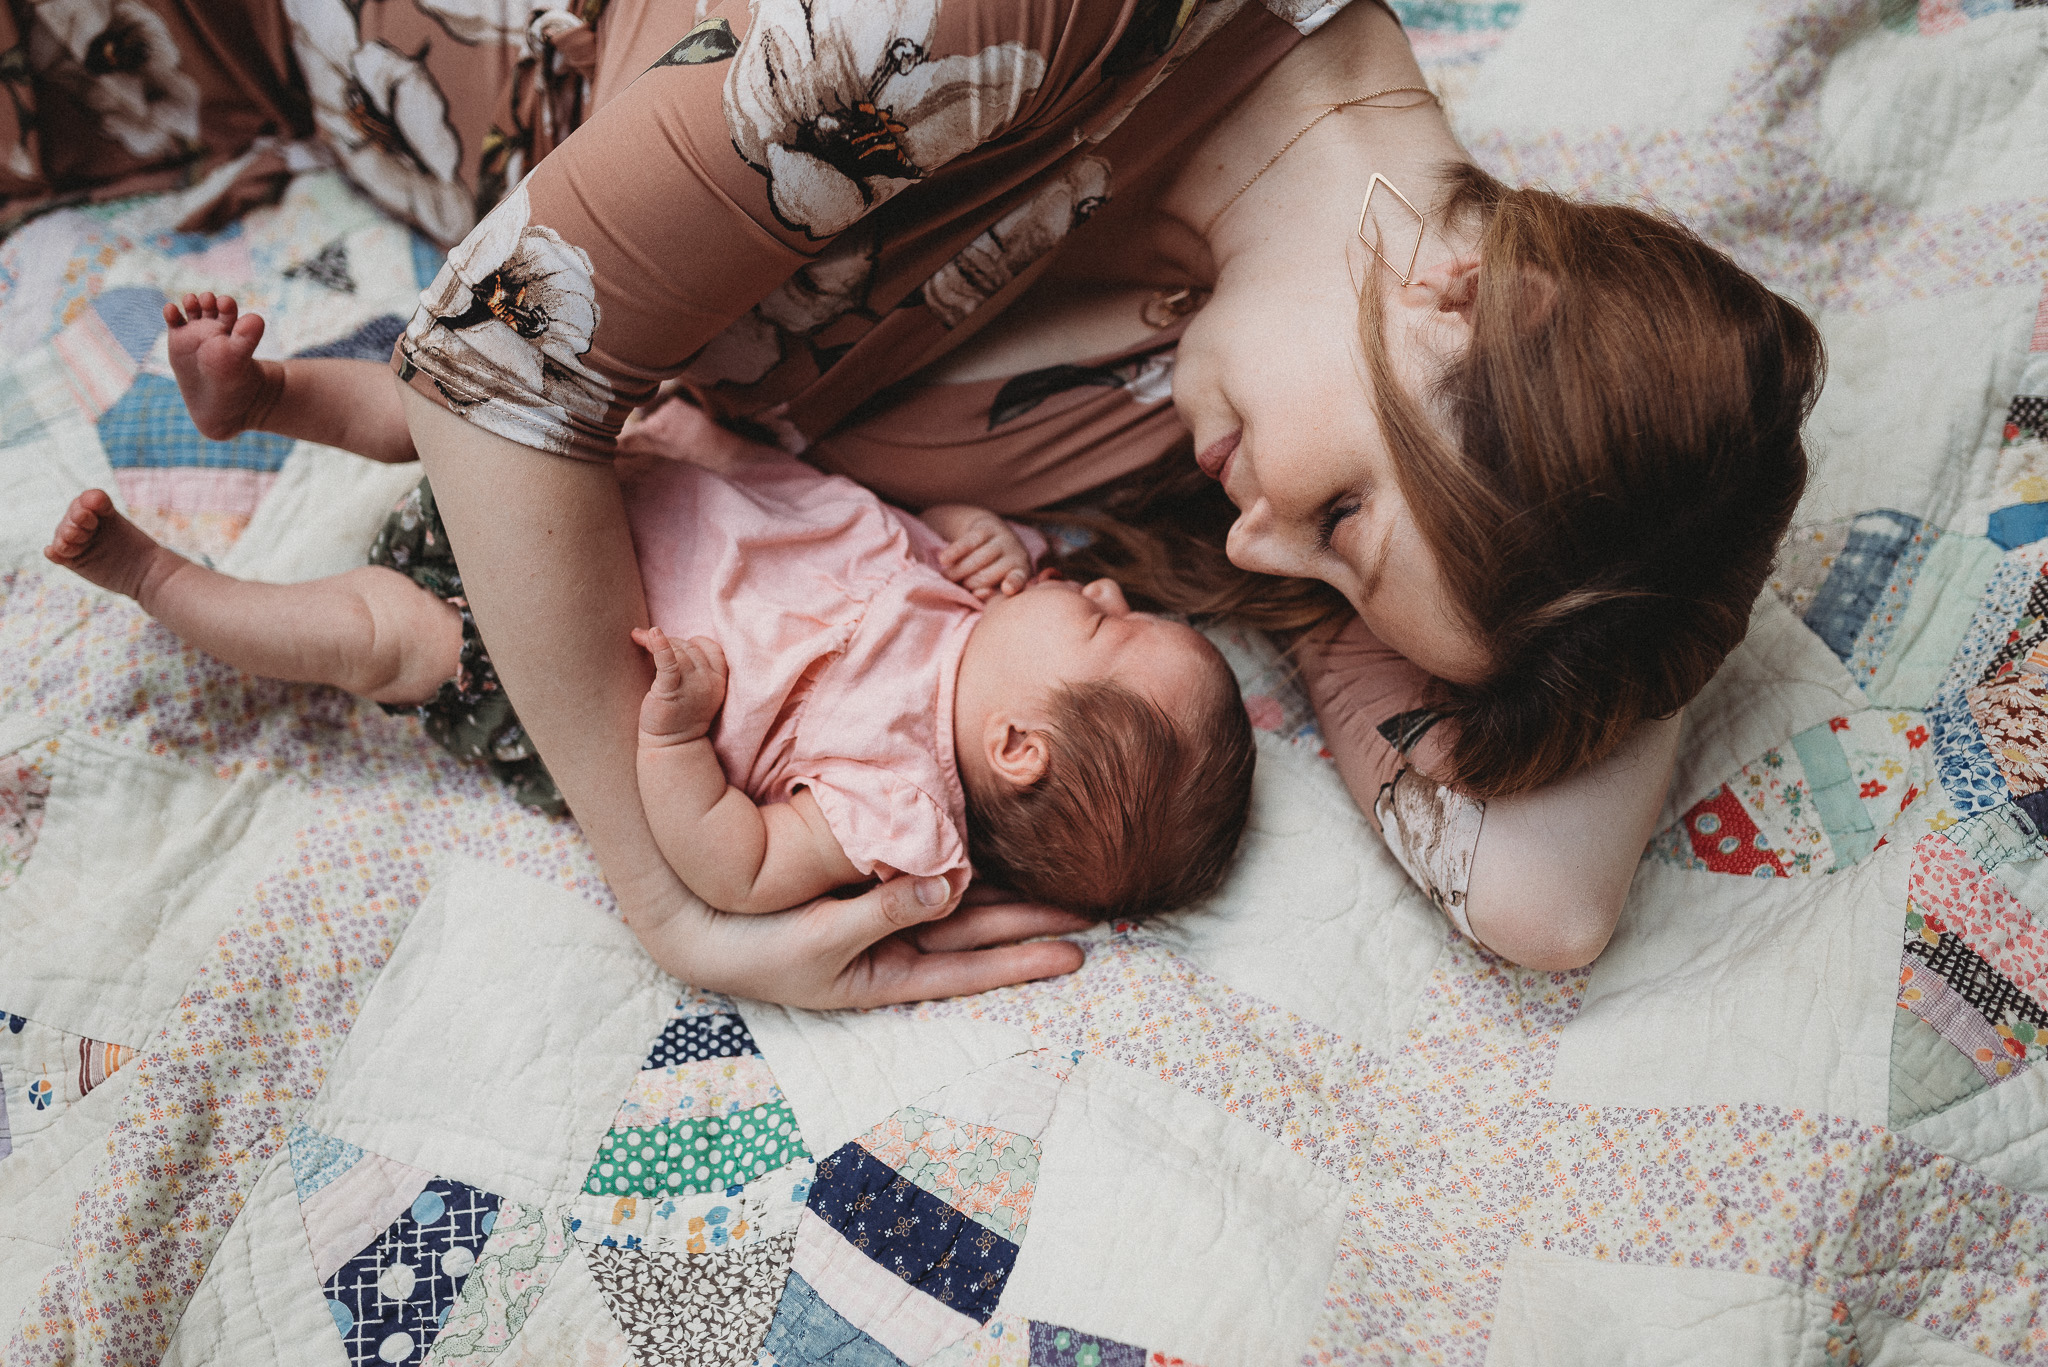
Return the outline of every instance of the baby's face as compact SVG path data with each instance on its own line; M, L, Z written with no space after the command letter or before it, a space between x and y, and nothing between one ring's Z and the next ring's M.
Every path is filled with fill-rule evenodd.
M974 652L1006 692L1019 697L1027 690L1051 690L1072 684L1112 678L1174 714L1178 700L1209 673L1211 645L1193 628L1160 616L1132 611L1115 581L1101 578L1085 584L1056 579L1039 582L1013 596L991 600L974 632Z

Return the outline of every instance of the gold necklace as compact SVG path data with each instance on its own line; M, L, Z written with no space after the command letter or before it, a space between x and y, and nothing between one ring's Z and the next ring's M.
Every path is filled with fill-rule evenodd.
M1373 101L1389 95L1411 93L1425 97L1428 103L1441 105L1440 99L1426 87L1403 86L1382 89L1363 96L1330 105L1303 126L1224 202L1201 229L1201 236L1205 239L1224 214L1274 165L1311 130L1325 119L1346 108L1368 105ZM1392 110L1420 108L1425 101L1417 101L1411 104L1374 107Z
M1369 105L1373 101L1394 94L1416 94L1424 97L1428 103L1441 105L1440 99L1426 87L1402 86L1382 89L1363 96L1330 105L1304 125L1223 203L1200 230L1205 240L1224 214L1274 165L1321 121L1344 109ZM1140 307L1141 318L1150 327L1163 330L1201 307L1211 291L1199 286L1158 288ZM1424 101L1418 100L1414 104L1370 107L1399 110L1421 107Z

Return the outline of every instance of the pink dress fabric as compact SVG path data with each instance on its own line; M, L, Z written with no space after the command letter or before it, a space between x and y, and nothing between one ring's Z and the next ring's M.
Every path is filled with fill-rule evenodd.
M889 507L860 486L789 459L766 458L729 473L714 473L686 462L662 459L627 475L627 506L652 622L676 640L702 635L719 641L728 662L728 695L711 737L728 780L760 803L787 801L798 788L809 788L850 862L865 874L932 875L967 869L966 806L951 735L954 687L961 656L982 605L939 573L933 558L945 542L914 517ZM1045 542L1027 531L1027 545L1036 560Z

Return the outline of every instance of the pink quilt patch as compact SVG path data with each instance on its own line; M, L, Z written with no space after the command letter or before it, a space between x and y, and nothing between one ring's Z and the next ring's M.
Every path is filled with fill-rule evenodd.
M1935 834L1918 840L1909 881L1909 900L1925 914L1930 912L2037 1004L2048 1005L2048 940L2029 912L1995 876L1984 873L1958 846Z

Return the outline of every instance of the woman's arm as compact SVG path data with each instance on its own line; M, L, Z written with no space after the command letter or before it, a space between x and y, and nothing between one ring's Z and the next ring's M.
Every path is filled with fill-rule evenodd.
M1610 939L1669 786L1676 757L1680 722L1676 716L1642 723L1611 755L1575 774L1532 791L1490 801L1472 863L1466 908L1476 937L1497 952L1531 969L1566 970L1591 964Z
M799 1006L856 1006L960 994L1072 971L1081 964L1081 951L1065 941L980 948L997 940L1077 929L1086 924L1063 914L964 913L925 950L898 933L945 916L959 892L941 880L900 878L847 902L829 900L770 916L738 917L711 912L687 892L656 846L639 797L635 772L638 710L653 671L629 634L648 622L618 483L609 466L564 459L498 438L404 388L409 427L465 573L465 590L501 679L602 866L629 925L665 971L695 985Z
M1428 889L1453 918L1462 909L1473 937L1497 954L1533 969L1560 970L1588 965L1607 944L1662 804L1675 760L1679 724L1676 718L1645 724L1613 754L1578 774L1531 792L1480 804L1437 787L1426 775L1441 751L1429 736L1413 749L1414 766L1400 782L1433 790L1421 801L1386 803L1389 813L1404 817L1403 830L1385 831L1391 843L1406 839L1402 861L1436 886ZM1295 646L1312 703L1341 776L1362 810L1380 826L1383 795L1408 765L1380 731L1380 724L1421 706L1429 681L1426 673L1376 640L1357 618L1350 616L1337 626L1308 632Z

